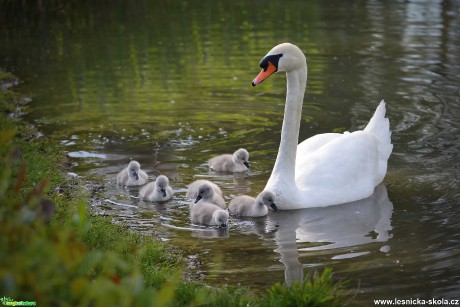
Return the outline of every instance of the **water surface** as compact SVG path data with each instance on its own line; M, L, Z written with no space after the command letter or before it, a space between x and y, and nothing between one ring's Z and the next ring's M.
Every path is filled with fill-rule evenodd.
M459 137L460 133L460 3L456 1L325 1L310 3L299 1L268 2L264 1L193 1L140 3L132 1L107 5L93 3L35 15L29 19L4 17L5 25L0 31L0 65L26 80L21 89L34 97L26 119L34 122L46 135L65 146L72 158L74 172L88 179L101 179L106 187L100 200L92 208L99 214L113 215L114 220L146 235L156 235L181 247L189 256L202 262L198 272L209 284L242 284L259 292L276 282L288 282L302 278L313 268L333 267L337 278L350 280L349 287L357 292L355 302L367 305L375 298L458 298L460 279ZM185 186L196 179L209 179L221 186L227 201L239 194L257 195L265 185L276 157L284 108L285 78L278 74L253 89L251 82L259 70L258 62L274 45L286 41L294 42L306 52L309 71L300 135L302 140L318 133L363 129L381 99L386 99L394 147L386 178L370 198L345 205L284 212L257 219L231 219L228 230L190 225ZM138 199L138 188L120 189L115 186L115 175L132 159L138 160L152 179L159 174L167 174L176 193L173 200L163 204L146 203ZM218 174L210 172L204 163L214 155L233 151L244 146L251 154L252 171L244 174Z

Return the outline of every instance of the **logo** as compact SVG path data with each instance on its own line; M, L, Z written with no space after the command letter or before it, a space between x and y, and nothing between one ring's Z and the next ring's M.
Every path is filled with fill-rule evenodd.
M0 302L5 306L35 306L37 305L35 301L16 301L8 297L4 296L1 299L0 297Z

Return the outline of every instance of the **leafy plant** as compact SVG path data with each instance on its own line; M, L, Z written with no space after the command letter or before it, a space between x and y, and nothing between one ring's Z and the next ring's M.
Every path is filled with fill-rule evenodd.
M323 272L320 274L316 272L309 274L303 282L295 281L289 286L284 286L278 283L271 287L268 291L267 299L264 301L263 306L306 306L342 306L345 304L348 293L343 289L344 283L342 282L335 282L333 278L333 273L331 268L325 268Z
M38 305L51 306L55 305L64 306L90 305L141 306L338 306L343 304L346 296L341 282L334 282L332 271L328 268L321 274L313 274L302 283L296 283L287 287L277 283L268 290L266 297L257 297L246 288L236 287L213 288L194 282L184 281L179 271L184 267L184 260L166 244L151 237L144 237L120 225L114 225L108 217L92 216L88 211L89 195L79 180L65 176L62 171L63 156L57 145L48 144L44 137L30 142L29 134L35 134L34 128L20 122L13 122L5 117L5 96L0 96L0 295L23 301L35 301Z

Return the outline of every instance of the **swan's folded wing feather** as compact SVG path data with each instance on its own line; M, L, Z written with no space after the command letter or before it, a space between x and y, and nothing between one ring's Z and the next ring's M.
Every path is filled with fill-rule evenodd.
M324 193L324 197L329 197L335 194L337 198L346 201L354 199L355 195L371 195L374 188L379 165L377 140L371 135L362 131L358 131L353 133L339 134L340 138L334 135L327 137L331 139L315 150L307 146L299 148L297 154L301 158L297 160L296 167L296 182L300 189L314 189L319 196Z
M310 154L316 151L321 147L343 136L342 134L336 133L326 133L322 134L315 135L309 138L298 144L297 148L296 163L296 170L298 166L304 163L304 160L308 159Z

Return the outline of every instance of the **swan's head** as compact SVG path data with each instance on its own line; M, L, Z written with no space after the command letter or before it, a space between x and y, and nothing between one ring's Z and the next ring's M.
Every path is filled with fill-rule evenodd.
M288 43L283 43L278 45L271 49L265 57L261 60L260 65L262 70L256 78L252 81L252 85L254 86L262 82L272 74L279 71L288 72L296 70L300 68L306 67L306 58L302 51L295 45Z
M140 169L140 164L136 161L131 161L128 166L128 171L129 177L133 178L136 180L140 179L138 174Z
M262 191L257 198L257 203L272 208L275 212L279 211L275 203L275 194L269 191Z
M195 203L196 203L202 199L203 199L207 200L212 199L214 192L212 187L207 183L204 183L199 186L197 196L194 202Z
M249 154L247 150L243 148L241 148L236 151L235 151L233 155L233 159L235 163L239 163L244 165L249 169L250 169L249 158Z
M166 189L168 187L169 181L167 177L163 175L160 175L156 180L156 186L158 190L164 198L165 197L167 196Z
M223 210L222 209L214 211L213 216L213 217L215 224L219 226L219 227L226 228L228 223L229 214L227 211Z

